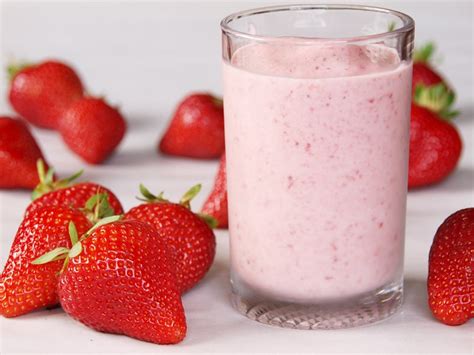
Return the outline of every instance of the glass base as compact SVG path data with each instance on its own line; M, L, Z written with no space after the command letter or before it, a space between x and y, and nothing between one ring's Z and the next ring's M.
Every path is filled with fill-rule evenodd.
M268 301L248 289L242 290L239 284L239 289L244 292L237 293L235 282L233 285L232 304L234 308L247 317L258 322L274 326L297 329L336 329L356 327L381 321L395 314L401 308L403 297L403 286L400 282L395 284L391 284L364 295L334 303L304 304Z

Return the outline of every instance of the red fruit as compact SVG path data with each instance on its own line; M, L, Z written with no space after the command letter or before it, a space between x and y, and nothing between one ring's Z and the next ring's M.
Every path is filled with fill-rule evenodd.
M84 89L80 79L73 69L66 64L56 61L47 61L36 65L17 67L9 67L9 73L11 77L11 85L9 95L9 99L16 112L33 124L46 128L57 128L60 120L65 109L75 101L82 97Z
M184 312L176 282L176 277L173 273L170 266L172 262L167 249L153 227L140 221L123 221L106 224L96 229L86 238L82 238L71 250L68 265L59 278L58 292L63 309L71 316L89 327L102 332L122 334L139 339L160 344L171 344L180 342L186 335L186 324Z
M123 209L121 203L113 192L103 186L96 183L88 182L81 183L78 183L71 186L48 192L32 201L26 210L25 215L26 217L35 210L44 206L66 206L79 209L84 207L87 201L93 196L99 194L107 194L108 198L108 202L113 211L112 214L123 214Z
M417 85L421 84L427 86L435 85L440 83L444 83L443 79L428 63L424 62L415 62L413 65L413 69L412 86L414 91Z
M126 122L118 110L110 106L103 99L86 97L73 103L65 112L59 126L59 130L65 142L69 148L87 162L91 164L99 164L109 157L120 143L126 132Z
M456 212L447 218L437 230L429 255L429 267L428 284L429 306L436 318L447 325L460 325L474 317L474 208L468 208Z
M189 207L189 201L199 192L200 184L190 190L182 199L180 204L172 203L159 196L154 196L145 188L141 186L142 194L150 201L133 208L125 214L124 218L143 221L155 227L159 236L169 248L174 261L176 274L180 291L184 292L196 285L206 274L213 262L215 254L215 237L212 230L205 221L191 211Z
M123 209L120 202L113 192L103 186L92 182L74 183L72 182L82 174L82 170L67 178L54 181L53 178L54 169L52 168L46 172L43 162L40 159L37 164L38 175L40 181L33 191L32 196L33 201L26 209L25 216L40 207L50 205L60 205L81 209L85 214L92 212L92 208L97 207L98 202L100 210L94 212L101 212L97 215L92 216L91 220L95 223L97 218L101 218L116 214L123 214ZM92 196L103 201L91 201ZM107 195L107 200L103 199L104 195Z
M44 159L43 155L37 143L25 123L17 119L6 117L0 117L0 188L33 188L40 182L36 170L36 164L38 159Z
M90 222L80 211L62 206L45 206L36 210L23 220L19 227L11 248L5 267L0 277L0 314L6 317L14 317L45 307L56 305L59 300L56 292L58 275L63 263L58 261L43 265L36 265L30 264L33 260L52 249L60 247L70 248L71 244L68 231L68 226L70 221L74 222L79 233L85 233L91 226Z
M423 101L424 95L420 98L414 98L419 104L412 104L411 113L410 134L409 167L408 188L424 186L438 182L446 178L455 168L459 160L462 149L462 142L459 134L457 130L453 125L446 121L437 113L427 108L419 106ZM428 97L430 90L436 90L443 86L439 86L428 89L420 87L420 90L426 90ZM446 112L446 115L451 115L444 106L439 112Z
M430 61L435 49L434 43L428 43L420 48L420 49L415 51L414 58L413 68L412 87L414 92L418 85L430 86L438 84L443 84L447 87L449 87L443 78L433 67L430 63Z
M224 120L223 105L221 100L209 94L194 94L185 98L179 105L176 110L166 131L159 144L159 150L165 154L202 159L211 159L220 157L224 151L225 147L224 140Z
M227 195L226 172L226 163L225 152L221 158L217 174L215 178L214 187L203 206L201 213L212 216L217 222L217 228L228 228L228 206Z

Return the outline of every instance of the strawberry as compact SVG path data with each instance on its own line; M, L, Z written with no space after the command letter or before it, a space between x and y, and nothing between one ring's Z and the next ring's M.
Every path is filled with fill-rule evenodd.
M58 122L66 108L76 100L82 97L84 89L80 79L74 70L66 64L58 61L46 61L36 65L16 66L10 66L8 70L11 80L11 84L9 94L9 100L15 111L31 123L41 127L53 129L57 128Z
M40 160L38 163L38 173L40 181L33 192L32 196L33 200L27 208L25 213L25 217L33 211L40 207L50 205L59 205L71 207L79 209L84 207L90 198L98 194L106 194L109 205L111 209L108 214L123 214L123 209L120 202L113 192L101 185L91 182L85 182L72 184L73 181L82 174L82 170L72 176L63 180L53 181L52 177L54 170L50 169L45 175L45 168Z
M203 206L201 212L205 214L213 217L217 222L217 228L228 228L228 208L227 195L226 172L226 163L225 152L221 158L217 174L215 178L214 187Z
M430 308L435 318L448 325L460 325L474 317L474 208L467 208L456 212L447 218L437 230L430 250L429 259L428 291Z
M99 164L109 157L120 143L126 132L126 121L117 109L108 105L103 99L90 97L85 97L70 105L64 113L59 126L59 130L65 143L74 152L87 162L91 164Z
M14 317L45 307L56 305L59 300L57 294L57 273L61 270L62 262L56 261L46 265L32 266L31 262L44 253L54 248L66 248L71 246L68 230L69 221L73 221L80 233L86 232L91 226L89 220L78 210L63 206L46 206L37 209L24 219L19 227L15 237L4 269L0 277L0 314L6 317Z
M178 106L164 135L159 144L159 150L166 154L202 159L211 159L220 157L224 151L224 117L222 100L215 97L209 94L202 93L198 94L193 94L185 98Z
M412 87L414 92L418 85L430 86L438 84L444 84L448 89L449 87L444 79L433 67L430 62L433 54L435 50L434 44L430 42L426 44L419 49L415 51L413 59L413 66Z
M175 265L176 274L180 290L184 292L191 288L201 280L209 269L213 262L215 254L215 237L213 231L203 219L190 210L190 201L199 191L201 186L197 185L192 188L184 195L179 204L169 202L163 198L162 194L156 196L150 193L142 184L140 189L147 202L133 208L125 214L125 218L143 221L155 227L158 235L170 249Z
M44 159L43 155L37 143L25 123L17 119L6 117L0 117L0 188L33 188L38 184L39 180L36 171L36 163L38 159Z
M59 278L58 292L63 309L73 318L98 331L125 335L139 339L160 344L171 344L180 342L186 335L186 322L175 275L172 272L169 252L153 227L144 222L133 220L116 221L116 215L100 222L79 239L74 231L73 223L70 228L73 247L69 250L55 249L34 262L42 263L59 258L66 258L62 273Z
M408 188L424 186L438 182L446 178L455 168L459 160L462 149L462 143L461 138L456 128L447 119L455 115L450 109L455 96L441 84L428 88L418 85L411 111L410 134L409 167Z

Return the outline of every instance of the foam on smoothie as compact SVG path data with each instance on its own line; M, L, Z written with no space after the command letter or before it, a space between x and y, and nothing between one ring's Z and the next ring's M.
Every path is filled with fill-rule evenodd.
M339 45L335 46L321 45L304 46L296 47L283 44L258 44L248 45L236 51L232 58L232 64L237 67L260 74L297 78L320 78L343 77L368 74L378 72L392 70L400 65L399 56L395 50L381 45L369 45L365 46L355 45Z

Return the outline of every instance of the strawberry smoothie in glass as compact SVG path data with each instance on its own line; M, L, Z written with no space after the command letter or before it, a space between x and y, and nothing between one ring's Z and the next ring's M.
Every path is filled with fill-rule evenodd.
M381 320L395 313L401 307L403 291L403 266L409 133L414 22L410 17L398 12L375 7L330 5L299 5L263 8L230 15L222 21L224 98L232 290L234 307L251 319L268 324L303 329L353 327Z

